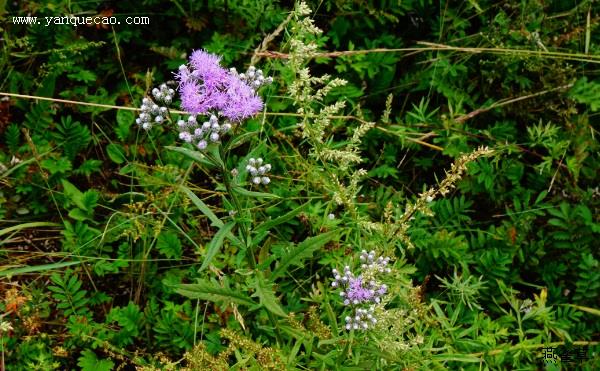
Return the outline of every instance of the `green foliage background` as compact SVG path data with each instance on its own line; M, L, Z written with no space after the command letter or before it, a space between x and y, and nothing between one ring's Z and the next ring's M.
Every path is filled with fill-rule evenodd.
M347 109L330 127L331 146L342 146L361 118L377 123L362 140L360 152L367 175L361 182L356 202L361 212L383 222L387 204L401 207L440 179L458 156L486 144L496 153L473 163L456 191L432 203L433 217L416 214L409 231L414 249L395 241L394 307L404 310L403 332L350 334L342 329L343 307L330 286L330 270L348 263L358 250L380 247L381 242L361 232L345 208L335 204L326 188L318 188L319 168L309 159L306 140L298 134L296 110L285 91L294 78L286 62L291 31L285 27L260 49L261 43L285 21L295 4L275 1L135 1L0 2L1 32L0 91L136 108L147 90L168 79L194 48L223 55L223 65L245 68L252 57L276 82L263 92L268 112L246 123L244 131L257 134L242 146L273 163L273 181L267 192L279 198L245 196L253 217L258 270L246 265L243 249L227 237L235 222L220 178L169 146L178 145L174 131L159 127L146 136L134 124L134 111L15 98L0 101L0 320L12 324L0 341L7 370L56 369L108 370L122 368L256 369L285 366L290 369L598 369L600 274L599 112L600 108L600 4L596 1L470 1L466 2L394 1L327 1L311 3L314 21L325 32L315 40L323 53L310 63L313 73L342 77L350 83L333 90L323 104L344 99ZM48 17L66 15L149 16L151 25L80 26L13 25L12 16ZM588 361L543 363L541 347L564 345L589 348ZM225 160L231 169L245 157L242 150Z

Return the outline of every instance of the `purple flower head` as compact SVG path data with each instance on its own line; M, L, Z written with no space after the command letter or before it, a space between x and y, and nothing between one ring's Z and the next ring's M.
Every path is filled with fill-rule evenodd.
M192 114L205 114L209 112L217 112L222 116L232 121L240 121L254 115L262 109L263 103L260 97L256 94L255 90L244 81L236 74L221 67L219 56L200 50L195 50L189 59L190 67L185 65L181 66L176 76L179 83L179 89L182 101L182 108Z
M263 108L263 103L261 99L251 87L234 75L229 75L228 82L227 99L224 106L222 108L222 114L232 120L237 121L252 116L258 112Z
M207 52L203 50L197 50L192 52L189 61L192 67L201 74L207 75L214 74L222 74L221 70L225 70L220 66L221 57ZM205 78L205 75L200 77Z
M384 284L378 281L378 276L382 274L390 273L391 269L387 267L390 260L388 257L376 257L374 250L368 253L363 250L360 255L360 259L363 263L361 266L361 273L357 275L354 274L349 266L345 266L342 273L336 269L332 269L333 277L332 287L341 289L340 294L343 300L343 304L352 310L355 314L346 317L346 330L365 330L374 326L377 322L375 315L374 309L377 305L382 303L382 299L388 293L388 287Z
M360 302L370 301L375 296L375 292L371 289L368 288L363 285L363 281L361 275L356 278L351 278L349 281L348 287L346 295L347 299L348 299L354 303L358 304Z

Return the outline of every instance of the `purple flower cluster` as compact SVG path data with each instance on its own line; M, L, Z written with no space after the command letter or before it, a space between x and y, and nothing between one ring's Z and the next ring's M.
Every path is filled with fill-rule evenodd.
M381 302L381 297L387 293L387 286L384 284L380 284L373 280L366 282L361 275L355 276L347 265L344 269L344 274L340 275L336 268L332 271L334 275L334 282L332 282L332 287L339 287L345 290L340 292L340 296L344 298L344 305L357 305L367 303L374 303L376 304Z
M391 272L391 269L387 266L390 260L388 257L377 257L374 251L368 252L364 250L360 253L361 266L361 270L360 274L355 275L352 271L349 266L345 266L342 273L336 269L332 269L333 277L332 287L341 289L340 295L343 299L343 304L349 307L354 311L353 316L346 316L346 330L365 330L377 323L374 312L376 306L382 303L382 298L388 293L388 287L377 280L378 275Z
M250 85L236 73L225 69L220 64L220 57L201 50L195 50L189 60L189 65L181 65L175 79L178 80L183 109L191 114L202 114L213 113L233 121L240 121L254 115L262 109L263 103L260 97L256 94L255 85Z

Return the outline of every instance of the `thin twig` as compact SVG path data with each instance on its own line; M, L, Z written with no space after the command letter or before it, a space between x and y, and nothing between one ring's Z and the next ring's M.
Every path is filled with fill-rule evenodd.
M132 107L110 105L61 99L37 96L0 92L0 96L8 96L17 98L49 101L68 104L90 106L111 109L135 111L140 111L140 108ZM355 120L365 124L367 121L358 117L349 115L334 115L327 117L331 119L338 119ZM265 115L270 116L282 116L301 117L305 117L305 114L293 113L271 112L264 112ZM438 150L443 150L443 148L422 141L418 139L407 137L406 140ZM170 113L187 114L185 111L171 110ZM311 115L308 117L315 117L318 115Z
M90 106L102 108L114 109L121 110L140 111L140 108L131 107L110 105L104 104L85 102L54 98L38 96L27 95L11 93L0 92L0 96L6 96L18 98L40 100L49 101L59 103L72 104L77 105Z
M480 114L491 110L497 108L524 100L540 96L555 91L567 89L573 86L573 84L567 84L552 89L548 89L543 91L514 98L497 101L488 107L480 108L469 113L456 118L455 121L460 123L472 118ZM0 92L0 96L6 96L27 99L42 100L68 104L90 106L112 109L135 111L140 111L140 108L132 107L110 105L61 99L20 94ZM403 139L443 152L443 148L423 141L429 136L419 138L414 138L406 137ZM354 120L364 124L368 122L364 119L351 115L332 115L327 118L336 119ZM264 115L271 116L305 117L306 114L278 112L264 112ZM380 126L376 126L377 129L392 134L398 134ZM169 111L178 114L185 114L188 112L176 110ZM380 49L383 50L396 50L394 49ZM316 115L312 115L308 117L316 117ZM365 52L363 51L355 51L358 52Z
M411 52L417 52L429 50L429 48L412 47L414 48L378 48L362 50L351 50L341 51L323 52L310 54L312 58L332 58L346 56L357 55L361 55L375 53L384 53ZM290 54L274 51L262 51L254 54L268 58L281 59L288 59L290 56Z
M311 58L332 58L345 56L360 55L375 53L411 53L411 55L415 53L430 51L452 51L476 54L494 54L521 55L529 57L533 56L544 57L600 64L600 56L575 53L568 53L538 50L498 48L460 47L427 42L417 42L418 45L422 45L425 47L397 48L378 48L362 50L354 50L338 51L315 53L311 55ZM279 59L288 59L290 54L274 51L262 51L254 54L263 57Z
M540 96L552 92L571 88L573 85L572 83L535 93L514 98L501 100L492 104L488 107L478 109L454 119L455 122L461 123L476 116L480 114L491 110L497 108L514 103L524 100Z
M269 43L273 41L285 28L286 26L291 20L294 13L290 12L288 16L274 31L265 37L261 43L255 50L251 60L250 64L253 65L257 64L260 60L262 56L261 54L267 50Z

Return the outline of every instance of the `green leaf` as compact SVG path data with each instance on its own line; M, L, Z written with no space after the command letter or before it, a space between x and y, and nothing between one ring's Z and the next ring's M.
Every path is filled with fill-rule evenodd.
M118 110L116 117L117 123L117 127L115 128L115 132L120 140L124 142L128 137L131 131L130 129L135 119L135 115L134 112L127 110Z
M73 161L78 153L83 149L87 147L92 140L92 136L90 130L79 122L72 120L71 116L62 116L60 124L56 126L56 132L51 132L51 136L55 138L59 145L63 147L63 154L71 161Z
M157 245L158 251L168 258L180 259L182 255L182 246L177 234L171 231L163 231L158 235Z
M14 123L11 123L6 129L5 135L6 143L9 149L12 153L16 152L19 146L20 142L20 131L18 125Z
M446 361L451 361L471 363L479 363L483 361L484 360L480 358L472 355L466 354L439 354L437 355L433 355L432 358L437 361L448 362Z
M115 321L123 328L130 333L131 336L137 336L139 333L140 325L143 319L143 315L140 311L139 307L134 303L130 301L126 307L113 307L109 313L107 317L107 321L111 322Z
M57 159L49 158L45 159L40 162L42 168L46 169L53 175L59 173L65 173L72 169L72 165L71 161L64 157L60 157Z
M237 135L233 138L231 140L228 144L227 148L226 148L225 152L228 152L233 149L243 144L250 139L251 139L256 137L258 133L257 131L250 131L239 135Z
M96 206L99 198L99 193L94 190L89 190L84 193L77 189L73 184L66 180L62 178L61 182L63 186L64 195L75 204L75 205L88 214L91 214L93 210Z
M81 201L83 194L79 189L67 180L62 178L61 182L63 186L63 189L64 195L76 204L81 207L82 204Z
M287 315L280 305L279 301L276 296L272 288L273 284L265 280L261 273L259 273L255 281L255 285L256 293L252 296L254 297L258 296L261 305L269 311L274 314L282 317L286 317Z
M191 299L198 299L227 304L233 303L236 304L251 306L257 304L252 299L245 294L227 287L223 287L218 284L219 283L202 280L195 284L182 284L176 286L176 292Z
M600 82L592 81L588 81L586 77L582 77L576 82L569 92L568 95L573 99L580 103L589 105L592 112L600 110Z
M212 211L203 201L199 198L188 188L182 185L180 188L190 199L195 206L212 222L212 225L221 228L224 224Z
M274 279L284 274L290 265L300 265L303 260L310 257L313 253L335 237L337 235L337 231L331 231L320 235L308 238L301 243L282 254L277 266L272 273L271 278Z
M110 371L113 369L114 365L113 361L108 359L98 359L95 353L92 350L88 349L83 351L78 359L77 365L81 367L81 371Z
M265 222L259 225L255 230L256 234L259 234L268 231L272 228L280 224L287 222L301 212L309 203L306 203L292 210L287 213L276 218Z
M88 70L84 70L82 69L76 73L72 73L67 75L70 79L83 82L92 82L97 80L97 78L96 74Z
M204 260L198 272L200 272L207 268L223 243L225 237L231 230L235 224L233 221L226 224L220 228L211 241L208 247L206 255Z
M200 163L209 167L217 167L218 165L211 161L206 155L201 152L188 149L188 148L172 146L165 146L164 148L172 151L177 152L194 161Z
M80 264L83 262L79 261L68 261L70 262L65 262L49 264L23 267L8 269L0 270L0 277L11 277L17 275L28 273L36 272L40 272L62 268L69 266Z
M233 191L241 195L250 197L263 198L282 198L279 196L274 194L261 192L250 191L240 187L235 187L234 186Z
M106 150L109 158L114 162L118 164L123 164L126 160L125 153L123 149L120 145L114 143L110 143L112 144L107 145Z
M71 218L75 220L84 221L90 219L91 219L91 215L88 213L78 208L77 208L70 210L68 214Z
M100 170L100 166L104 163L100 160L92 159L87 159L80 165L78 169L75 170L75 173L89 177L92 173L101 171Z
M576 305L572 304L564 304L567 306L572 307L578 310L582 311L598 316L600 316L600 309L583 306Z
M100 195L96 190L91 189L84 192L81 198L81 207L85 210L89 212L93 211L96 206L99 199Z

